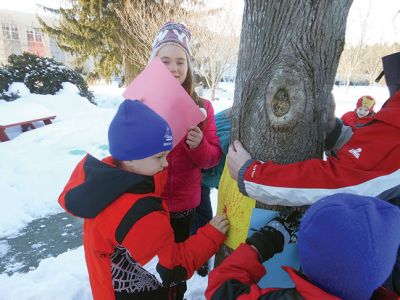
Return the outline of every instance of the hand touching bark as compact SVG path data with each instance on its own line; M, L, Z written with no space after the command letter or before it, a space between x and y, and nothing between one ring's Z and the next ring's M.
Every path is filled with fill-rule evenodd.
M203 134L201 130L198 126L194 126L190 128L189 129L187 136L186 142L190 149L193 149L198 147L201 142L203 138Z
M250 159L252 159L250 155L244 148L240 141L236 140L235 140L233 144L229 148L229 150L227 156L228 166L229 172L232 178L236 180L237 180L239 170L244 164L244 163Z

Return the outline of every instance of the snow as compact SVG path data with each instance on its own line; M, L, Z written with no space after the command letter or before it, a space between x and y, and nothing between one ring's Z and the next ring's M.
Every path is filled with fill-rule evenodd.
M21 101L11 101L13 102L0 101L0 125L6 125L13 124L25 121L40 119L48 117L55 116L55 113L48 109L44 106L39 104L29 103L24 103Z
M7 92L8 95L15 94L19 95L20 96L26 96L30 94L30 92L28 88L26 87L24 83L20 82L13 82L9 87L8 91Z
M83 247L79 247L78 249L72 250L62 254L55 258L53 257L43 260L37 269L26 273L16 273L9 277L5 274L0 275L0 299L16 300L21 299L38 299L42 300L65 299L92 299L89 281L84 261Z
M100 159L108 155L107 136L107 129L118 105L123 99L121 95L124 90L113 85L92 87L98 106L93 105L85 98L78 95L76 87L65 83L63 90L55 95L38 95L21 92L21 98L9 103L0 100L0 120L22 113L32 116L44 110L54 113L57 117L52 124L23 133L16 127L10 133L12 140L0 144L0 168L1 172L0 189L1 193L0 204L0 238L14 236L31 221L41 217L61 212L57 199L77 162L88 152ZM73 299L82 300L91 299L91 294L82 246L53 257L43 259L37 267L26 273L0 274L0 299L57 299L62 300ZM376 112L388 97L388 93L386 87L352 87L348 89L335 86L333 90L337 105L337 116L355 108L355 103L360 96L368 94L377 99ZM213 102L215 113L231 106L234 92L234 83L221 83L217 92L218 100ZM195 274L188 282L187 299L204 299L204 291L207 284L207 278L203 278ZM0 243L0 259L10 250L3 239ZM216 212L217 190L213 189L211 195L213 208ZM206 89L204 97L208 98L210 94ZM8 113L2 113L6 107ZM23 91L23 86L18 88Z

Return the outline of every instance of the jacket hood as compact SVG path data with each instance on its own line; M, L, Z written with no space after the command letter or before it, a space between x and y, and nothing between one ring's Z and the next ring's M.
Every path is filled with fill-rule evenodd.
M59 197L59 203L64 209L76 217L87 218L93 218L96 216L110 204L126 192L130 192L138 194L142 194L154 192L155 188L153 176L148 176L140 175L122 170L118 168L114 165L112 157L108 157L101 161L92 156L88 153L76 167L73 172L70 179Z
M400 91L396 93L385 102L382 107L380 111L375 115L373 119L381 121L389 124L398 128L400 128L400 120L399 116L400 112Z

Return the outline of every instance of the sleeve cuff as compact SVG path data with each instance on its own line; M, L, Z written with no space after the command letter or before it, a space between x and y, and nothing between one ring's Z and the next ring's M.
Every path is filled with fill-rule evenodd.
M194 153L204 151L203 147L204 148L205 147L204 142L205 144L204 140L205 138L203 135L203 138L200 143L197 147L192 149L188 146L186 142L184 142L185 146L185 148L187 151L188 152Z
M338 118L336 118L335 126L332 131L328 133L325 139L325 149L327 150L331 150L336 143L340 135L342 128L343 124L341 120Z
M343 125L341 129L340 135L338 137L336 142L330 150L336 153L343 147L344 143L345 144L349 141L353 134L352 128L349 126Z
M204 233L214 241L215 241L217 248L219 248L225 241L227 237L226 235L221 232L213 226L212 225L208 223L203 227Z
M244 180L244 176L248 168L253 162L255 160L249 159L250 160L246 161L240 169L238 173L238 177L237 180L239 190L243 195L248 196L248 195L245 188Z

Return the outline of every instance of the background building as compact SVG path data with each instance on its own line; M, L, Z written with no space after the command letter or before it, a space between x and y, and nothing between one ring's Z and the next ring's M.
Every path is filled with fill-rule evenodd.
M72 68L74 68L73 61L73 56L61 50L57 45L55 39L42 32L40 28L40 24L35 13L30 13L7 10L0 10L0 64L5 64L9 55L14 54L21 54L24 52L29 52L41 56L53 58L57 61L63 63ZM48 23L53 23L58 21L55 17L44 15L46 16L40 16ZM84 72L91 69L91 64L87 63L84 67Z

